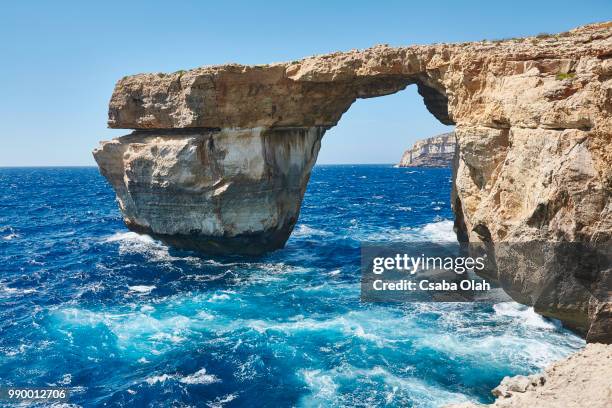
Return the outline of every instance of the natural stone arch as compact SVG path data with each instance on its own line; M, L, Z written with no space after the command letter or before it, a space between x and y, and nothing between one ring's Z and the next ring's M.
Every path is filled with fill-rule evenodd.
M224 65L168 74L144 74L123 78L117 84L110 103L109 127L138 129L131 135L104 143L93 153L102 171L114 187L128 228L152 234L173 244L213 252L255 253L282 247L298 217L300 204L324 132L335 124L356 99L384 96L416 83L429 111L443 123L456 125L459 157L454 173L453 202L459 238L488 243L536 240L604 242L612 241L611 175L612 23L584 26L566 33L503 41L391 48L383 45L366 50L317 56L298 61L258 66ZM576 284L576 277L551 275L535 276L500 270L496 278L505 283L505 289L521 302L535 305L540 312L559 318L594 339L610 341L612 304ZM589 287L606 290L605 276L590 277Z
M406 50L377 47L346 59L347 64L364 63L384 57L374 74L369 71L362 75L324 75L316 59L317 71L311 73L309 59L296 68L294 64L248 67L233 65L205 68L170 74L147 74L124 78L117 85L109 108L109 126L114 127L130 127L141 129L131 135L111 142L94 153L99 163L122 162L122 166L101 165L102 171L116 188L126 223L131 229L151 234L180 247L211 252L256 254L283 247L297 220L301 201L324 134L339 121L341 117L357 99L379 97L397 92L415 84L428 110L442 123L453 124L448 111L448 100L437 70L427 71L420 65L399 70L390 66L386 59L408 58Z

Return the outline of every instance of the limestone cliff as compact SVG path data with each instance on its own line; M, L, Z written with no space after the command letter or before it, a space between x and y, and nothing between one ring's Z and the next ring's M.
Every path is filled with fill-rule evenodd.
M130 229L147 232L180 246L208 251L258 253L283 246L297 218L303 193L325 129L335 125L356 99L389 95L415 83L429 111L444 124L455 125L458 158L454 171L453 205L459 239L491 244L516 241L579 242L604 244L612 242L612 119L612 23L600 23L558 34L508 40L393 48L384 46L312 57L297 61L256 66L232 64L164 74L140 74L120 79L110 100L109 127L138 129L132 135L103 144L93 153L103 173L115 188L126 223ZM568 326L587 334L587 340L612 342L612 310L609 263L596 273L587 273L553 252L554 269L542 258L532 271L518 270L496 253L499 267L495 277L515 299L534 306L537 312L562 319Z
M399 163L399 167L451 167L453 159L455 154L456 140L454 133L450 132L415 142L412 147L405 151Z
M505 377L499 386L491 392L498 398L492 405L485 405L470 403L447 405L446 408L524 408L528 407L547 408L607 408L612 406L612 384L610 380L612 376L612 345L590 344L585 349L549 366L543 373L527 376Z

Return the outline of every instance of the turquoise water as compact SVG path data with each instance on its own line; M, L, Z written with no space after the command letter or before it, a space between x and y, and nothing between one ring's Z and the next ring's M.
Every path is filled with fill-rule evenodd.
M72 404L79 406L224 407L400 406L435 407L448 402L493 400L490 391L506 375L530 373L584 345L582 340L515 302L498 304L441 303L380 305L359 303L359 246L361 241L454 240L449 196L450 172L445 169L397 169L390 166L316 166L304 202L300 220L285 249L260 258L219 258L174 250L150 238L127 231L122 222L112 190L94 168L0 169L0 385L70 387Z

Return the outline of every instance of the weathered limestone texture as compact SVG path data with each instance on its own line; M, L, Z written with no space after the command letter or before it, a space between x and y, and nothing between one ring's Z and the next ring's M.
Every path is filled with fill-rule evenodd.
M492 405L485 405L470 403L447 405L446 408L525 408L529 407L546 408L609 408L612 404L612 345L594 344L588 344L586 348L563 360L550 365L543 373L527 376L505 377L499 386L491 392L498 398Z
M295 225L306 186L319 149L323 129L313 128L222 130L187 129L181 132L157 131L140 131L102 144L93 152L102 173L114 187L125 222L130 229L151 234L176 246L216 253L233 253L256 254L282 247Z
M417 141L410 149L405 151L399 163L399 167L451 167L455 155L456 143L456 137L452 132Z
M301 199L325 129L334 126L355 100L391 94L415 83L429 111L444 124L456 124L457 150L454 171L453 203L459 240L488 243L542 241L574 241L603 244L612 242L612 35L612 22L588 25L560 34L499 41L392 48L383 46L311 57L298 61L257 66L225 65L164 74L140 74L120 79L110 100L109 127L138 129L134 134L103 144L93 153L102 171L116 190L128 228L145 231L180 246L208 251L258 253L283 246L298 216ZM496 277L513 297L545 315L560 318L569 326L586 334L589 341L612 342L612 309L609 265L602 272L581 274L573 267L548 269L545 261L537 266L537 273L523 273L501 263Z

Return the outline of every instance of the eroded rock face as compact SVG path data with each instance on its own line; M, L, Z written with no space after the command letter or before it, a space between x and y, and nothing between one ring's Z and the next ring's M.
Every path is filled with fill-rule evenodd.
M399 167L436 167L438 168L451 167L455 155L456 141L455 135L451 132L425 139L415 142L413 146L404 152L399 163Z
M260 128L244 130L188 130L181 132L153 131L141 131L104 143L93 153L103 174L115 189L126 224L130 229L155 236L178 247L216 253L258 254L283 247L297 220L300 206L324 130L315 127L300 129Z
M225 65L169 74L141 74L119 80L109 106L109 126L115 128L148 129L104 144L93 153L101 169L115 189L128 227L148 232L181 246L205 250L256 253L283 246L297 218L301 199L324 131L335 124L356 99L388 95L415 83L429 111L444 124L456 124L457 158L454 173L453 201L458 239L485 243L543 241L612 242L612 119L612 22L581 27L566 33L503 41L390 48L386 46L307 58L299 61L258 66ZM540 313L559 318L594 341L612 342L612 314L609 272L580 276L539 265L537 274L520 272L500 258L497 278L515 299L534 306Z

